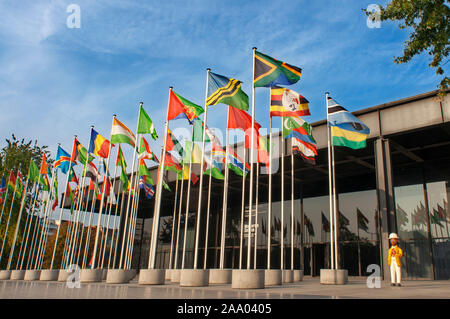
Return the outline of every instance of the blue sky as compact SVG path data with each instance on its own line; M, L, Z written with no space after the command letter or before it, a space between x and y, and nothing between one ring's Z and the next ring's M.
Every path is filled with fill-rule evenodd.
M245 91L251 96L252 47L257 46L259 51L302 68L303 78L293 87L310 101L311 116L304 119L311 122L325 118L324 91L329 91L334 98L351 111L436 89L440 80L428 66L430 56L423 54L406 65L395 65L393 57L402 53L403 43L408 37L407 30L399 30L396 23L382 23L381 28L368 28L362 9L374 1L233 1L110 1L103 0L17 1L2 0L0 4L0 146L4 145L4 139L13 133L20 137L35 139L55 152L58 142L70 153L74 133L87 147L90 125L94 125L103 136L109 136L112 115L116 113L119 119L135 131L139 101L143 101L146 109L155 123L158 133L162 138L169 86L173 85L178 93L203 106L206 68L210 67L214 72L241 80ZM257 88L256 93L256 119L262 126L268 127L269 93L267 89ZM225 129L226 105L218 105L211 108L208 117L208 126ZM70 29L66 27L67 7L72 2L81 7L81 29ZM162 143L153 141L151 147L158 152ZM178 120L170 126L185 125L184 120Z

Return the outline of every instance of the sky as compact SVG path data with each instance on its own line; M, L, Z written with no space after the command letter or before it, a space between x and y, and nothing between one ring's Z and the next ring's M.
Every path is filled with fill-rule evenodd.
M204 105L206 70L209 66L214 72L241 80L245 91L251 99L252 48L303 69L302 79L291 87L310 101L311 116L304 118L311 123L325 118L325 92L329 91L331 96L348 109L353 111L436 89L440 79L428 65L431 57L426 54L416 57L409 64L398 65L393 62L395 56L401 55L404 41L408 39L408 30L399 30L398 23L383 22L380 28L369 28L362 10L374 1L309 1L297 0L219 1L215 0L165 1L95 0L22 1L1 0L0 8L0 148L6 144L4 140L14 133L18 138L37 139L39 144L48 146L55 155L58 142L70 153L74 134L88 147L89 129L92 124L99 133L108 138L113 113L133 131L136 127L139 102L143 101L160 137L158 141L151 141L151 147L159 153L162 141L169 86L186 98L200 105ZM257 87L255 96L256 120L265 128L269 122L269 90ZM224 130L226 123L226 105L216 105L208 112L208 126ZM81 28L67 28L66 21L70 14L66 10L71 3L80 6ZM186 126L185 119L170 122L171 128ZM131 148L124 148L127 158L131 158Z

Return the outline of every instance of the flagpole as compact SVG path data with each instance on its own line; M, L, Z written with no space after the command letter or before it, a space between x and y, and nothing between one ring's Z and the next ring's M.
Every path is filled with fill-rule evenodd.
M202 137L202 148L200 173L199 192L197 211L196 227L194 247L194 269L197 269L198 254L199 236L200 229L201 209L202 194L203 178L203 165L204 161L205 143L206 131L207 119L208 107L207 103L208 91L208 82L209 74L211 69L207 67L207 73L205 89L205 102L204 123L204 127ZM207 243L207 238L205 240ZM206 250L205 253L206 256ZM209 207L208 210L209 212Z
M37 218L33 232L32 241L31 240L26 266L26 270L31 269L36 251L37 237L41 228L42 220L41 216L42 212L42 201L40 201L38 211L36 215ZM44 195L44 191L42 190L40 194L41 194L41 199L42 199Z
M177 209L178 187L178 179L176 176L176 185L175 192L174 205L172 223L171 242L170 252L169 259L169 269L174 269L173 260L173 252L175 236L174 232L175 232L176 217Z
M116 257L118 242L119 235L118 233L120 228L120 217L119 219L119 224L116 228L117 217L118 205L118 201L115 208L115 209L113 233L111 241L110 254L108 262L108 269L114 269L115 267ZM120 195L119 193L118 200L119 198L121 205L120 216L121 218L122 214L125 191L124 193L123 188L123 183L122 180L119 186L122 190L122 198L120 199ZM110 266L113 246L114 246L114 255L112 267ZM115 240L115 244L113 244L114 239Z
M270 115L269 142L270 145L269 150L269 184L268 193L269 191L268 198L268 221L267 236L268 240L267 245L267 269L271 269L271 240L272 210L272 118Z
M133 199L132 212L132 217L130 220L130 226L127 251L126 259L127 261L126 265L127 265L126 269L130 269L132 258L132 252L134 245L135 227L136 223L136 219L138 210L138 206L140 195L139 178L138 174L136 174L135 179L135 183L137 186L137 193Z
M361 260L360 245L360 240L359 223L359 219L358 210L357 212L357 235L358 239L357 243L358 247L358 254L359 272L359 276L363 275L362 274Z
M192 157L194 148L194 144L192 144L191 143L192 147L190 154L189 162L188 183L187 196L186 200L185 221L185 227L183 244L182 259L182 269L184 269L185 262L186 244L187 235L188 223L189 214L190 198L191 179L192 169ZM183 174L183 179L184 177L184 172ZM198 191L201 192L201 189ZM192 130L193 132L193 128L192 126ZM184 168L184 164L183 162L183 166Z
M222 213L221 241L220 254L220 266L219 264L220 269L224 269L225 248L226 232L227 207L228 193L228 180L229 176L228 163L229 149L228 151L229 143L229 134L228 130L229 122L229 115L230 107L228 104L227 113L227 125L226 130L225 161L225 174L224 183Z
M178 215L177 236L175 250L175 258L174 265L175 265L174 269L178 269L178 258L179 248L180 230L181 222L182 206L184 178L184 166L183 164L182 171L181 188L180 195L178 213ZM177 175L177 181L178 179L178 173Z
M294 156L291 148L291 270L294 270L294 164L295 166L294 160Z
M282 144L281 157L281 224L280 245L281 249L280 258L281 258L280 263L280 269L284 271L284 216L284 169L285 163L284 159L285 153L285 139L283 135L281 130L281 140ZM284 117L281 117L281 127L283 130L284 121Z
M67 194L67 190L69 181L69 177L71 170L72 166L72 162L70 159L69 164L69 168L66 174L66 181L64 191L65 189L64 194L62 199L60 212L59 221L56 234L55 240L50 267L50 270L54 269L53 268L54 261L58 242L58 238L62 221L62 218L65 201ZM73 144L71 155L74 151L74 143ZM60 146L60 144L57 145Z
M8 199L9 188L7 185L7 188L5 196L2 207L0 218L0 224L1 224L3 216L5 206L6 206L7 199ZM9 175L7 184L8 184L10 176L11 176L11 172L10 171L10 175Z
M259 195L259 162L257 159L256 168L257 171L256 174L255 197L255 228L255 233L254 238L255 236L254 245L254 269L257 269L257 245L258 231L257 227L258 223L258 215Z
M335 250L334 241L334 234L335 230L334 227L333 200L332 195L333 197L333 184L332 173L332 169L331 141L331 135L330 128L328 120L329 119L328 112L328 97L329 93L326 91L326 102L327 124L328 150L328 159L329 181L329 199L330 221L330 241L331 263L331 269L336 269L335 266L334 248Z
M339 245L338 240L338 234L339 230L338 226L339 222L337 214L338 213L337 209L336 192L336 188L335 167L335 161L334 146L332 143L331 148L332 160L333 192L333 198L334 218L335 228L334 235L335 255L334 254L335 260L335 265L336 269L339 269L338 258L339 247L337 246Z
M249 209L248 232L248 240L247 263L247 269L250 269L251 248L252 244L251 239L252 213L253 195L253 171L254 149L254 141L255 133L254 135L255 127L255 87L253 82L255 71L255 55L256 47L253 47L253 70L252 75L253 73L252 86L252 116L251 139L250 162L250 174L249 197ZM244 147L245 149L245 144Z
M164 168L165 160L167 135L168 127L168 121L170 97L173 87L169 87L169 95L165 125L164 130L163 155L161 161L158 171L158 177L157 188L155 194L155 204L153 221L153 225L151 237L151 244L149 254L149 267L147 268L153 269L155 268L156 258L156 253L158 236L160 212L162 192L162 188Z
M19 269L19 262L20 264L20 269L22 269L23 263L25 256L28 244L28 241L30 232L33 222L34 213L34 209L36 201L36 199L39 193L40 178L38 178L38 180L37 185L35 182L35 192L33 200L33 203L28 213L28 216L32 215L31 216L28 225L29 226L25 228L26 230L26 234L25 241L22 241L22 245L24 242L25 244L23 247L21 244L21 250L19 253L19 259L15 269Z
M85 247L83 255L83 269L85 268L88 256L89 249L91 237L92 223L95 206L96 205L95 186L94 189L92 193L91 208L89 214L89 218L88 227L85 244Z
M17 218L16 225L13 242L11 248L8 260L8 263L7 270L10 270L12 259L14 254L15 246L21 221L22 214L25 202L27 189L28 187L29 177L28 175L27 179L22 195L22 200L19 213ZM19 258L20 256L20 252L18 257ZM17 185L17 181L16 179L16 183ZM30 161L31 163L31 158Z
M90 193L89 189L89 185L86 187L88 188L86 194L86 203L84 204L82 199L81 206L82 211L84 208L83 215L83 219L81 233L80 239L78 240L79 244L78 247L76 264L79 264L80 258L81 258L83 242L85 230L86 227L86 237L89 229L89 225L87 225L89 221L90 220L86 220L88 215L89 199L89 193ZM82 187L83 189L82 194L84 194L83 192L85 187L83 182ZM91 204L92 206L93 199L91 200ZM85 242L87 241L86 239Z
M212 178L212 165L211 166L210 170L209 179L208 192L207 211L206 228L205 241L204 260L204 264L203 268L206 269L207 263L208 240L209 232L210 203L211 190ZM211 155L211 164L212 164L212 157Z
M244 226L244 220L245 214L244 216L245 206L245 181L246 173L245 175L246 161L246 155L245 140L245 136L244 138L244 142L243 146L244 146L243 167L242 172L243 174L242 179L242 183L241 214L241 224L240 245L240 252L239 265L239 269L242 269L243 250Z
M70 264L73 264L73 262L76 255L78 259L78 255L77 254L79 250L78 247L81 247L82 239L82 237L78 238L79 231L83 236L84 228L84 224L86 215L86 211L85 212L84 210L83 219L83 223L81 223L80 217L84 206L85 211L87 206L87 202L85 207L81 201L80 203L80 198L81 194L79 194L79 185L77 185L78 189L76 208L75 215L76 213L76 221L75 232L73 236L72 243L73 241L73 247L71 248L70 257ZM79 229L80 226L81 230L80 232ZM78 264L78 260L77 261Z
M11 204L10 209L9 215L8 217L4 235L3 240L2 246L0 254L0 262L1 262L3 255L4 248L7 237L8 230L9 228L10 220L14 204L15 197L18 181L17 182L19 172L21 167L20 163L18 168L17 173L14 190Z

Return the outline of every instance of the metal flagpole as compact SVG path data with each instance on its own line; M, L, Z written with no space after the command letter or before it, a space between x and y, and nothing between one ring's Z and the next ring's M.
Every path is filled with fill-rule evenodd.
M69 164L69 168L66 174L66 181L64 190L64 194L62 199L60 212L59 221L56 234L55 240L50 267L50 270L54 269L53 268L54 261L57 247L59 234L62 221L62 218L65 201L67 194L67 188L69 181L69 176L71 171L72 165L72 161L70 161ZM73 143L72 151L71 153L72 155L74 151L74 147L75 143Z
M66 230L66 238L64 246L62 261L62 265L67 264L69 264L69 258L72 259L72 252L69 253L69 247L71 251L74 241L74 236L77 231L78 225L79 208L80 202L80 196L83 194L78 194L77 197L76 203L71 207L76 206L75 207L72 211L73 214L70 217L68 222L68 226ZM74 228L75 219L77 224ZM72 263L70 260L70 264ZM66 190L67 192L67 187ZM76 246L76 241L75 244Z
M136 184L137 193L133 199L133 202L130 223L129 234L127 247L126 262L126 269L130 269L132 257L132 252L134 245L135 228L137 216L139 199L140 195L139 180L139 176L140 175L136 174L135 179L135 186Z
M83 219L80 232L81 233L80 238L81 239L77 239L78 245L78 247L76 255L76 262L74 262L78 265L80 259L84 236L85 231L85 227L87 233L87 226L86 228L87 221L86 219L88 214L89 194L89 188L86 193L87 193L87 197L85 202L85 204L83 199L81 202L81 209L83 212ZM84 193L84 189L85 187L82 183L81 186L82 190L82 194ZM88 185L87 188L89 187Z
M285 140L281 130L281 140L282 144L281 157L281 221L280 248L281 246L280 255L281 259L280 264L280 269L283 270L284 268L284 175L285 157L284 159L285 153ZM281 117L281 127L283 130L284 121L284 117Z
M110 220L112 208L112 200L108 200L107 203L109 202L108 218L107 221L105 239L103 247L103 251L101 261L101 268L103 268L106 250L106 246L108 238L109 231L110 225ZM114 198L116 198L115 195L115 186L117 170L117 165L115 165L114 173L114 177L112 185L112 190ZM112 241L111 240L110 245L112 245ZM117 205L117 199L116 201L116 207ZM111 193L110 196L111 198Z
M70 258L70 264L74 264L73 263L75 256L77 256L77 260L76 264L78 264L78 257L77 253L79 252L79 247L81 247L82 240L82 236L79 240L78 238L79 232L83 235L84 229L84 224L86 216L86 212L87 204L83 206L83 202L79 203L80 202L80 198L79 198L81 194L78 194L77 199L77 204L78 208L76 212L76 222L75 233L73 237L73 248L71 249ZM83 224L80 219L81 213L83 210ZM80 230L77 228L81 228Z
M83 257L83 264L82 268L85 268L88 256L89 249L91 237L92 223L95 206L96 204L95 188L94 186L93 197L91 201L91 209L89 213L89 217L88 228L86 237L85 246Z
M244 228L244 220L245 214L244 216L245 206L245 181L246 173L245 175L246 161L246 156L245 139L243 144L244 148L243 167L242 171L243 173L242 179L242 183L241 214L241 226L240 233L241 231L240 238L240 252L239 265L239 269L242 269L243 255L243 248Z
M29 177L27 177L27 180L24 189L22 193L22 200L19 213L17 218L16 225L13 242L11 246L8 262L7 270L10 270L12 259L14 254L15 246L17 239L19 229L21 221L21 217L23 212L24 204L25 206L27 188L28 188ZM20 253L18 257L19 259L20 255ZM17 185L17 180L16 183ZM6 238L6 233L5 236Z
M208 67L207 72L205 91L205 102L204 123L204 127L202 137L202 150L200 168L199 196L198 201L197 211L196 228L195 234L194 251L194 269L197 269L198 252L199 238L200 229L201 209L202 194L203 178L203 172L202 172L204 161L205 144L206 130L207 120L208 106L206 101L208 96L208 82L210 70ZM207 238L204 240L207 241Z
M178 213L177 232L177 236L175 250L175 258L174 265L175 265L174 269L178 269L178 257L179 249L180 229L181 221L182 209L183 189L184 181L183 176L184 178L184 164L182 170L181 189L179 203ZM177 175L177 179L178 181L178 177Z
M114 219L114 225L113 232L111 240L110 253L108 263L108 269L114 269L115 267L117 249L119 234L118 234L120 227L120 221L123 208L124 196L125 192L123 190L123 182L121 181L119 186L122 191L122 197L120 200L120 193L118 197L118 202L116 203ZM116 226L117 221L117 217L118 205L119 199L121 204L121 207L119 221L118 225ZM114 255L112 267L111 268L111 263L112 249L114 245ZM115 239L115 244L114 242Z
M14 190L11 204L10 209L9 215L8 217L4 235L3 240L2 246L0 254L0 261L2 260L3 254L4 249L7 238L8 228L9 230L10 219L11 217L14 204L15 196L18 182L17 179L18 179L16 175L16 178ZM17 176L18 174L21 166L19 163L19 167L17 171Z
M228 104L227 121L226 134L225 157L225 172L224 185L223 196L222 219L221 236L220 259L220 269L224 269L225 255L226 228L227 211L228 189L228 180L229 176L228 161L229 151L228 153L229 141L229 135L228 131L229 121L229 115L230 107Z
M8 200L9 187L7 187L7 188L4 200L3 199L3 203L0 217L0 224L1 224L3 216L5 205L6 207L7 198ZM9 176L8 178L8 183L9 181ZM11 177L11 172L10 175Z
M331 135L330 128L328 120L329 116L328 115L328 97L329 93L326 91L326 102L327 122L327 126L328 148L328 158L329 180L329 199L330 221L330 241L331 263L331 269L335 269L335 265L334 263L335 259L334 254L334 230L335 232L334 225L333 202L333 184L331 162L332 162L331 155Z
M194 144L190 144L192 145L191 155L189 160L188 185L186 202L187 201L186 205L185 216L185 223L184 238L183 242L182 259L182 269L184 269L185 262L186 244L187 235L188 223L189 214L190 198L191 179L192 169L192 155ZM183 179L184 177L184 172L183 174Z
M252 76L253 74L252 83L252 105L251 138L250 161L249 159L250 167L250 174L249 197L249 203L248 207L249 211L248 230L248 242L247 263L247 269L250 269L251 245L252 247L251 236L252 217L253 191L253 168L254 152L255 122L255 87L253 83L254 76L255 70L255 56L256 46L253 49L253 69ZM244 147L245 149L245 144Z
M255 194L256 192L255 199L255 216L254 231L255 233L254 238L255 236L254 245L254 269L257 269L257 249L258 238L257 233L258 235L258 230L257 226L259 226L258 223L258 215L259 195L259 162L257 159L256 168L257 172L256 173L256 177Z
M206 228L205 241L204 260L204 264L203 268L206 269L207 263L208 240L209 232L210 203L211 190L212 178L212 165L210 169L209 179L208 192L207 211ZM211 158L211 164L212 162L212 156Z
M291 148L291 270L294 270L294 156Z
M267 269L271 269L271 240L272 210L272 118L270 115L269 142L270 145L269 150L269 184L268 193L269 191L268 198L268 209L267 236L268 240L267 245Z
M176 185L175 192L174 205L172 223L171 242L170 252L169 261L169 269L174 269L173 264L173 252L175 236L174 231L175 233L175 222L176 224L175 218L176 220L177 207L178 187L178 178L176 178Z
M333 194L333 198L334 220L334 235L335 255L334 253L335 261L335 265L336 269L339 269L338 258L338 241L337 237L339 232L338 225L339 221L337 215L338 211L337 210L336 191L336 187L335 166L335 161L334 146L332 143L331 147L332 161L332 166Z
M166 149L166 145L168 126L168 119L170 100L170 95L172 91L173 87L169 87L169 97L168 102L166 119L164 129L163 155L158 170L158 177L157 188L155 194L155 202L154 213L151 238L151 244L149 254L149 264L148 268L153 269L155 268L156 258L156 252L158 236L159 224L160 212L162 192L162 187L164 172L165 159Z
M40 194L41 194L41 198L38 211L36 215L37 219L36 220L31 243L30 242L30 247L29 251L26 265L26 269L31 269L36 251L37 237L39 234L41 228L42 222L43 222L41 217L42 211L42 201L41 201L44 196L44 191L42 190Z
M22 269L23 263L27 249L29 236L32 225L33 224L34 210L35 205L37 196L38 196L39 190L40 179L38 177L38 180L37 185L35 181L34 191L35 190L33 201L32 200L33 204L28 212L28 216L30 217L28 224L25 228L24 233L26 233L25 239L22 243L21 248L19 254L19 258L15 269ZM20 268L19 268L19 264L20 264Z

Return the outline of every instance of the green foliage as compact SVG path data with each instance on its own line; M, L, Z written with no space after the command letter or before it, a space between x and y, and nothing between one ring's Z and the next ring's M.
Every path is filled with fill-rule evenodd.
M443 66L448 62L450 29L449 19L450 13L449 3L445 0L393 0L383 8L380 5L380 20L402 21L398 29L412 29L409 39L404 44L403 56L394 58L394 62L399 64L408 62L415 56L425 51L432 56L432 60L429 66L436 69L436 74L440 75L444 75L444 71ZM449 78L445 75L440 84L440 95L444 95L449 85ZM366 15L370 15L370 11L364 10Z

